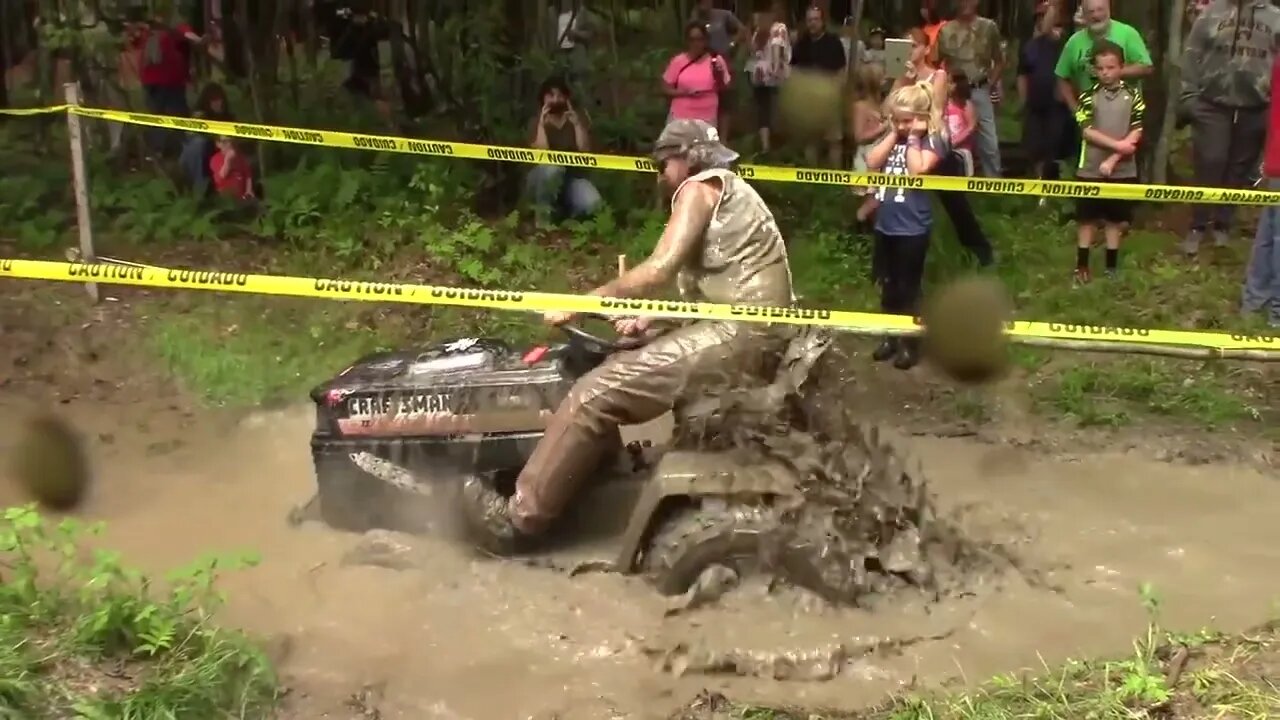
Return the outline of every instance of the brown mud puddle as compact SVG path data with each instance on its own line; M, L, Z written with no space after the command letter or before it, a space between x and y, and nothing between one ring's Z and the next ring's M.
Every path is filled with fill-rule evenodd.
M360 717L360 706L375 706L383 718L662 717L705 687L742 699L833 706L868 704L917 677L927 683L961 675L972 680L1076 654L1123 651L1145 622L1135 589L1149 581L1161 592L1170 626L1240 628L1257 621L1280 594L1280 532L1272 521L1280 505L1280 485L1242 466L1178 467L1120 453L1073 463L1038 459L1025 451L953 439L920 439L914 443L944 512L963 507L972 534L1014 546L1036 581L1014 575L935 605L909 601L872 611L846 610L745 587L712 606L664 618L665 602L636 579L601 575L567 576L553 571L481 558L442 537L415 540L416 567L400 570L344 564L343 557L362 540L312 524L289 527L286 514L314 490L307 444L311 416L304 410L266 414L239 421L191 418L162 406L131 409L92 402L73 402L65 411L92 435L100 477L86 515L109 522L106 541L147 570L164 571L209 552L254 549L264 557L261 566L227 576L228 620L267 637L291 689L289 717ZM827 682L779 682L770 676L787 674L786 653L803 668L832 668ZM2 425L11 425L31 403L6 396Z
M87 434L99 476L84 515L107 521L106 541L144 569L163 572L212 552L255 550L264 558L258 567L226 576L227 620L266 638L290 690L286 718L663 718L705 688L739 699L783 704L848 707L874 703L915 679L925 683L960 677L973 681L1073 655L1126 652L1145 622L1136 587L1150 581L1161 595L1169 627L1242 629L1264 617L1280 593L1279 484L1244 464L1170 465L1142 453L1083 452L1076 461L973 439L918 438L912 442L943 516L958 512L969 535L1013 549L1023 570L971 588L967 594L932 604L906 599L870 610L832 609L805 597L743 588L712 605L669 617L665 601L636 579L597 574L568 577L560 572L482 558L444 537L413 540L414 567L398 570L343 562L364 539L308 523L292 528L286 516L315 491L307 443L312 418L304 409L239 418L222 413L189 413L165 386L108 356L102 340L31 325L6 316L0 362L0 458L15 424L31 409L57 406ZM0 482L0 506L22 501L9 482ZM829 677L829 681L777 680L774 676Z

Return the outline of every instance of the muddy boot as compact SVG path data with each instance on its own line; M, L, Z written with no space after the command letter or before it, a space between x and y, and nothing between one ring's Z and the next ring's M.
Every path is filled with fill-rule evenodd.
M528 548L532 539L518 530L511 520L509 509L509 499L478 477L472 476L465 479L460 495L460 512L466 528L471 538L481 549L496 555L505 556L516 554Z
M890 336L883 339L880 345L872 352L872 359L877 362L885 362L895 357L899 352L902 343L898 337Z
M920 355L919 347L920 345L919 339L915 337L904 338L900 344L900 348L893 362L894 367L900 370L908 370L914 367L919 363Z

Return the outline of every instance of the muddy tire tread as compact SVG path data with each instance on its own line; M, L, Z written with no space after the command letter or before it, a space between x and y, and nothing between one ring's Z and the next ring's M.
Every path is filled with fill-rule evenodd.
M705 568L713 564L721 564L733 568L740 577L758 569L768 540L777 533L779 527L776 511L765 505L730 504L723 508L683 507L675 510L663 520L654 532L641 563L641 571L648 581L663 595L678 595L687 591Z

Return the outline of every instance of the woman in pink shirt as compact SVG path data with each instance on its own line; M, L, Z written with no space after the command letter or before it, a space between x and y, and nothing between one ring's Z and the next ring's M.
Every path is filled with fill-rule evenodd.
M717 126L720 91L732 82L725 59L709 51L707 33L703 25L695 22L688 25L685 32L686 50L673 57L663 74L663 86L665 94L671 99L668 121L680 119L698 119Z

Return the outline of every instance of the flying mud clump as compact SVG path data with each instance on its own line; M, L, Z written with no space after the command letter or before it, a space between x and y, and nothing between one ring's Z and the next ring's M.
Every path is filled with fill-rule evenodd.
M938 517L921 467L896 439L878 427L859 420L858 409L844 406L841 387L854 380L843 375L853 361L818 332L806 331L812 340L791 343L810 358L783 357L777 381L765 386L720 392L700 387L699 400L676 410L682 419L677 444L712 450L745 453L758 459L780 461L792 467L800 479L800 500L780 508L765 551L774 574L835 604L866 606L902 590L917 590L935 597L955 592L993 568L1004 555L965 537L957 524ZM717 416L714 430L698 422L698 417Z
M1011 315L1011 303L1002 284L990 277L974 276L952 282L930 298L924 313L925 334L924 341L926 357L953 380L968 384L979 384L997 380L1007 369L1009 359L1004 325Z
M83 502L89 488L91 472L81 437L65 420L53 415L40 415L30 419L22 429L11 451L10 466L11 477L18 483L24 492L45 508L62 512L74 510Z

